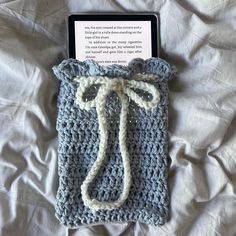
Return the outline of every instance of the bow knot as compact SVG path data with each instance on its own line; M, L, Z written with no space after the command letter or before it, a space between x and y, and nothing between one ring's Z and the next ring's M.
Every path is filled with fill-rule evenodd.
M133 100L140 107L148 110L157 106L160 100L160 96L159 92L155 86L149 83L138 80L125 80L122 78L113 78L98 76L92 76L88 77L79 77L74 80L80 83L76 95L76 102L80 107L82 109L89 110L93 107L96 107L98 119L100 135L100 140L97 158L90 170L81 186L81 192L84 205L94 210L98 210L102 209L111 210L120 207L128 197L131 184L131 173L128 150L126 144L126 129L129 99ZM90 184L94 179L96 177L105 158L108 140L108 134L105 110L106 98L112 91L116 92L121 102L120 120L119 129L119 143L120 151L123 163L124 172L123 187L123 191L117 200L112 202L101 202L95 199L91 199L88 193L88 188ZM87 89L94 85L100 85L98 92L95 98L89 101L84 101L83 97ZM152 95L152 100L145 100L134 91L136 88Z
M118 79L120 80L115 80L114 82L110 84L112 90L114 91L123 92L125 87L125 84L123 79ZM109 82L108 85L109 87Z

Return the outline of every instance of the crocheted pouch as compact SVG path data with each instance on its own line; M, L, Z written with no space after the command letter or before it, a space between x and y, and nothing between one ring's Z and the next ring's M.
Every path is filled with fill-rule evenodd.
M81 62L74 59L65 60L59 65L53 67L54 73L61 82L58 100L58 109L57 128L59 137L58 158L59 187L57 193L56 216L64 226L73 228L81 225L108 222L116 222L137 221L156 226L167 222L169 199L167 184L168 161L167 136L168 114L168 87L167 82L175 71L175 67L160 58L151 58L147 60L133 59L127 66L113 65L102 67L92 60Z

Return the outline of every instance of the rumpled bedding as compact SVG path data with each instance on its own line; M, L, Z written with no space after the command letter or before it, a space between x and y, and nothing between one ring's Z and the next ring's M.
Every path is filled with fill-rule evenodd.
M177 1L165 0L161 1L147 0L98 0L94 1L76 0L53 0L0 0L0 236L44 236L48 235L99 236L114 235L127 236L197 235L206 236L216 235L231 236L236 235L236 117L236 2L232 0L217 0L199 1L189 0ZM135 222L129 222L121 224L111 223L81 227L77 229L68 229L60 224L54 215L55 198L58 185L57 166L57 133L55 127L57 113L56 102L59 86L58 80L54 77L51 68L67 57L67 16L73 12L159 12L161 21L161 57L178 67L178 74L170 83L169 134L169 153L172 161L169 172L169 189L171 196L170 219L163 227L154 227Z

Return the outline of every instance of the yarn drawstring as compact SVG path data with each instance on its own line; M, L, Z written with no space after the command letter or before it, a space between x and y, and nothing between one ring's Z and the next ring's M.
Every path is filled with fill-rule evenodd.
M76 93L76 104L82 109L89 111L90 109L95 107L97 112L100 136L99 148L96 161L93 164L81 186L81 192L84 205L88 207L92 210L111 210L120 207L128 197L132 179L129 155L126 143L126 133L127 117L129 106L129 100L134 101L139 106L147 110L151 109L158 105L160 98L160 94L156 87L150 83L139 80L128 80L121 78L111 78L104 76L92 76L86 77L76 77L75 81L79 82L79 86ZM119 145L124 169L123 188L122 192L118 199L112 202L102 202L91 198L88 193L88 188L97 175L105 159L108 142L108 133L105 109L106 101L107 97L112 91L116 92L120 100L121 104L119 131ZM87 89L95 85L99 85L98 92L95 98L89 101L84 101L83 97ZM147 101L142 98L134 91L136 89L142 90L152 95L152 99Z

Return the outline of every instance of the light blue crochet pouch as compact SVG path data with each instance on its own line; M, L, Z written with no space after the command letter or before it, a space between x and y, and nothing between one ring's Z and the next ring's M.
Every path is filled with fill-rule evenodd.
M92 60L81 62L74 59L68 59L53 68L54 73L61 82L58 98L58 109L57 128L59 137L58 160L59 187L57 193L56 216L64 226L73 228L82 225L109 222L118 222L137 221L156 226L164 224L168 218L169 196L167 184L168 162L167 130L168 124L168 82L176 68L160 58L151 58L146 60L138 59L133 59L127 66L113 65L102 67Z

